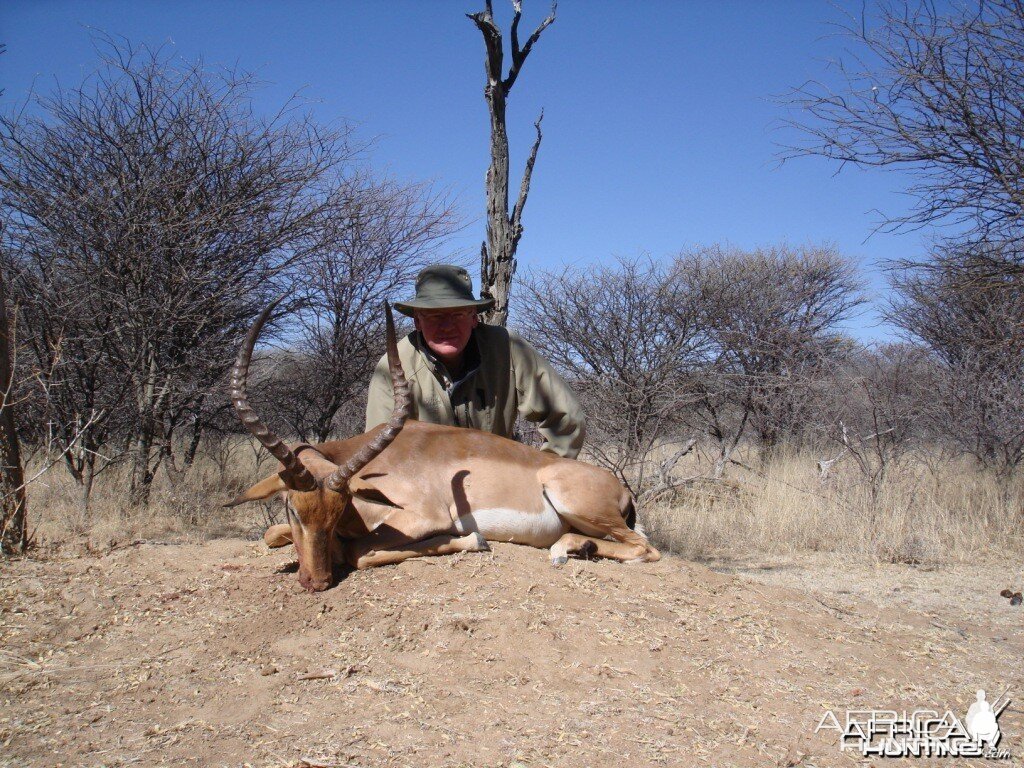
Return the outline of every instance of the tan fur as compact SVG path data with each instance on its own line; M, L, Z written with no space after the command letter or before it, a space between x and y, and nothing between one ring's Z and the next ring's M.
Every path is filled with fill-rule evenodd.
M464 552L472 552L489 551L486 541L476 533L460 537L441 535L406 545L400 549L393 549L377 551L373 550L359 555L354 549L349 553L347 558L350 565L359 570L377 566L397 563L413 557L434 556Z
M279 524L269 527L264 534L264 542L270 548L279 548L292 543L291 530L291 526L287 524Z
M290 524L290 539L295 545L310 589L329 583L331 566L343 558L359 568L397 562L410 557L465 551L474 544L473 533L490 540L517 541L551 549L552 562L561 563L570 555L593 555L621 560L655 561L661 556L644 537L627 527L624 518L630 503L629 495L609 471L582 462L564 459L485 432L408 421L393 443L352 478L347 494L320 490L287 493L300 522ZM377 429L348 440L318 444L300 452L298 457L317 480L326 477L377 433ZM253 486L239 500L265 498L280 489L276 474ZM267 544L278 545L286 538L278 525L267 531Z

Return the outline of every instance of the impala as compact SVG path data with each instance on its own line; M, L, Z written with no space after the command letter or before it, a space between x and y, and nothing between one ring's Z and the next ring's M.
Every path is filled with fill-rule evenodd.
M232 370L230 390L235 410L246 427L281 464L281 469L245 491L226 506L282 495L289 523L270 527L264 538L271 547L294 543L299 562L299 582L309 591L322 591L333 583L333 564L345 561L357 569L399 562L410 557L488 550L487 541L515 542L550 549L552 564L564 564L570 556L611 558L623 561L656 561L661 554L633 529L635 514L632 496L609 471L579 461L562 458L487 432L422 423L409 419L413 398L400 363L391 309L386 304L387 354L396 401L390 422L347 440L287 446L265 426L248 403L246 383L253 347L276 302L266 308L249 331Z

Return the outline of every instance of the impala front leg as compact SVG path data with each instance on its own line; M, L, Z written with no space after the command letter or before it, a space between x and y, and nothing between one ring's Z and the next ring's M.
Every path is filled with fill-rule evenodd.
M490 547L480 533L474 532L463 536L439 535L392 549L378 549L367 552L353 561L349 559L350 565L359 570L378 566L399 563L409 558L453 554L461 552L483 552L490 551Z
M293 543L292 539L291 526L288 524L277 524L269 527L264 534L264 541L269 548L279 548Z
M446 510L438 514L425 514L397 508L387 516L382 523L367 536L348 542L345 551L346 560L353 568L360 569L384 563L372 556L385 551L400 550L428 538L442 535L455 533L453 521Z

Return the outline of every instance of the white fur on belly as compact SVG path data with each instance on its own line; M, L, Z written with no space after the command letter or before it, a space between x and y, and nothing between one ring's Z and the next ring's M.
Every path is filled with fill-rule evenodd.
M477 531L487 540L513 542L540 547L550 547L570 528L547 503L541 512L528 512L507 508L499 508L476 510L459 518L455 524L456 530L462 534Z

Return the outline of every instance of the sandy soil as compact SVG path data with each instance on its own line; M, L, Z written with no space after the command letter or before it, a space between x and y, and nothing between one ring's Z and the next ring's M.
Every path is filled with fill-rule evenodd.
M0 766L506 766L735 765L820 766L865 764L838 750L835 733L813 733L826 709L930 706L963 714L977 687L996 692L1010 686L1014 701L999 720L1014 765L1024 756L1024 612L997 595L1004 586L1020 589L1021 569L990 565L929 571L904 566L856 567L829 559L699 565L671 557L647 566L575 561L554 570L541 550L496 544L492 553L423 560L347 575L336 588L316 596L303 593L289 567L291 552L237 539L195 545L137 545L100 557L33 559L0 565Z

